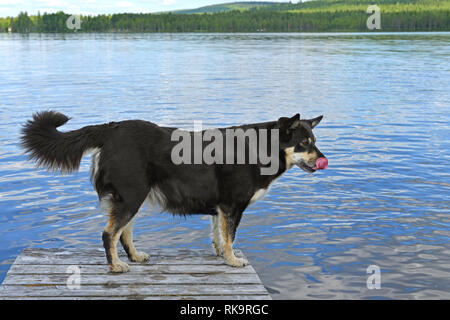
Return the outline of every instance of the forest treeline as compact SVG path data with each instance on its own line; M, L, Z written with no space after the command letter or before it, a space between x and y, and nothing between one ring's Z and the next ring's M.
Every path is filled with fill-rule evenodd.
M366 12L368 5L375 4L379 6L381 19L381 31L450 31L450 1L434 0L411 1L407 0L319 0L296 4L283 3L245 10L235 10L224 12L193 14L176 14L172 13L142 14L128 13L92 16L81 16L80 29L74 28L68 28L67 21L71 15L63 12L45 13L31 16L22 11L17 17L0 18L0 31L6 32L10 31L23 33L34 32L50 33L79 32L255 32L259 31L272 32L321 32L344 31L368 31L366 22L370 14Z

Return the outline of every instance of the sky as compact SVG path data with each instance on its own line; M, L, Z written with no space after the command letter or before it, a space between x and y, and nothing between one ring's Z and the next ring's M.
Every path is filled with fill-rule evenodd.
M38 11L43 12L51 13L62 10L67 13L75 14L92 15L114 13L132 12L134 13L141 12L145 13L197 8L207 5L229 2L236 2L241 0L147 0L71 0L0 0L0 17L17 16L20 11L27 11L29 15L35 15ZM290 0L269 0L275 2L287 2ZM254 0L242 0L245 1L256 1Z

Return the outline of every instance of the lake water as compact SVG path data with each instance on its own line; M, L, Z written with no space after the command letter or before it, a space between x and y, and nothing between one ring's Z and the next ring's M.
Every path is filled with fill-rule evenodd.
M86 125L129 119L143 119L166 125L192 129L194 120L202 120L206 127L215 127L273 120L299 112L305 118L324 114L324 120L315 130L318 148L329 158L329 169L310 175L294 167L274 184L267 196L247 209L238 230L235 247L243 250L275 299L358 299L435 299L450 298L450 33L346 34L140 34L0 35L0 282L17 255L25 247L61 247L70 248L101 247L101 236L106 220L89 180L90 157L84 158L78 173L63 177L37 168L24 156L18 144L20 128L33 112L49 109L60 111L73 118L60 130L72 130ZM135 221L136 247L210 248L209 217L182 218L144 208ZM366 284L370 264L381 269L381 289L369 290Z

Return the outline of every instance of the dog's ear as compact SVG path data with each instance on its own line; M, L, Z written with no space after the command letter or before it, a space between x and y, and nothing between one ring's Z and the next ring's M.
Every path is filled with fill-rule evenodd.
M279 118L278 123L278 127L281 129L285 129L287 130L297 128L300 122L300 115L298 112L297 114L290 118L286 117L283 117Z
M311 128L317 127L316 126L319 124L323 117L323 115L320 116L312 119L306 120L308 124L312 127Z
M292 130L299 126L300 122L300 114L296 113L292 118L284 117L279 118L277 122L277 127L279 128L279 132L281 141L285 141L286 142L290 140L292 136Z

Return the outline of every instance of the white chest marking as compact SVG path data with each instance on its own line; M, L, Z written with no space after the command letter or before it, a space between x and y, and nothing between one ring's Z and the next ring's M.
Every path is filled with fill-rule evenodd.
M269 187L265 189L263 189L263 188L256 191L253 196L250 200L250 204L255 202L261 199L268 193L269 189Z

